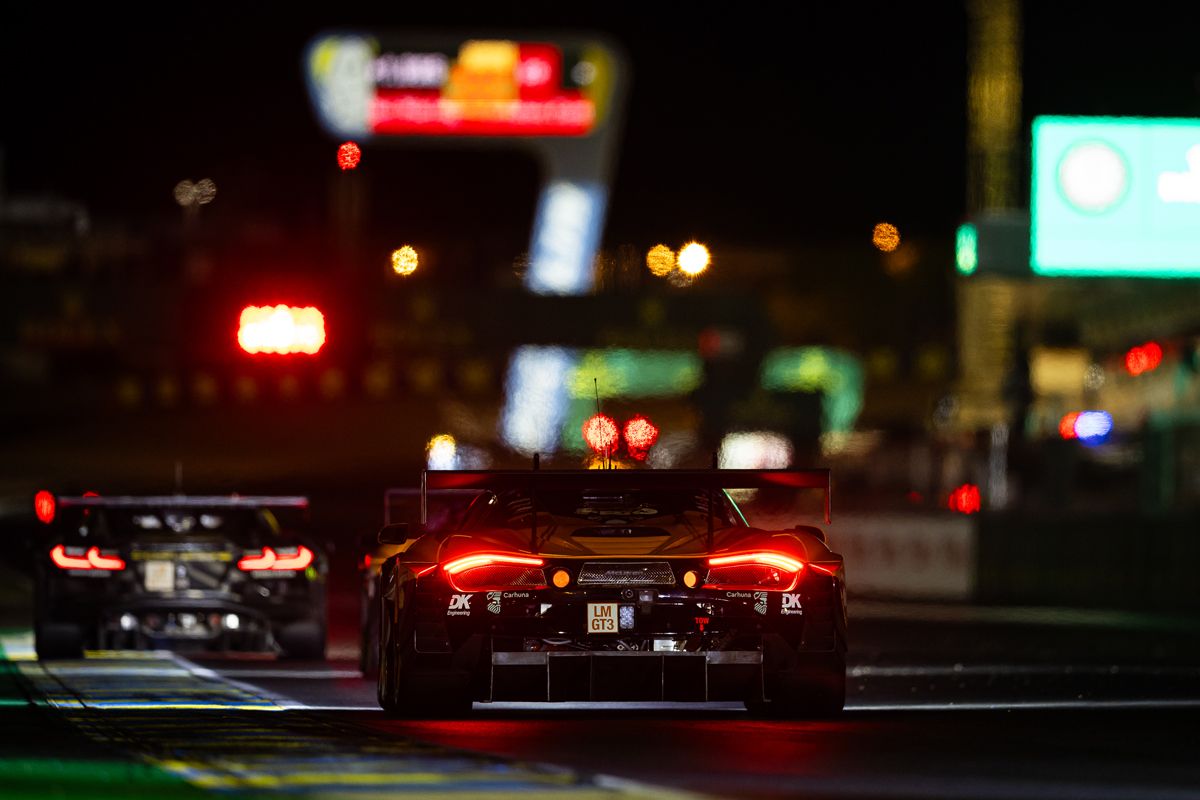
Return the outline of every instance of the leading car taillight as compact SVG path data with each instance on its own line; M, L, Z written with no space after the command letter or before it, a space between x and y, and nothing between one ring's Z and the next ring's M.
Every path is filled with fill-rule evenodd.
M509 587L544 588L547 582L542 558L505 554L485 553L462 557L446 563L442 568L453 587L459 591L470 592Z
M771 589L786 591L795 588L805 563L783 553L769 552L750 552L712 557L708 560L709 570L704 588L733 589Z
M314 559L314 553L308 548L302 545L293 549L276 550L270 547L264 547L256 553L247 553L237 563L238 568L244 571L301 571L311 565Z
M99 548L94 546L78 555L69 554L65 546L59 543L50 552L51 561L58 567L65 570L87 570L116 571L123 570L126 566L125 561L118 556L102 554ZM80 553L84 548L77 548L75 553Z

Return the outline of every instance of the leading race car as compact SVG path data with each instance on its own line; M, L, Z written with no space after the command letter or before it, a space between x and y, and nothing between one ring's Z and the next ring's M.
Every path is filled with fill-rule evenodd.
M751 710L786 715L829 715L842 710L845 692L846 621L843 558L829 549L820 528L802 525L779 531L751 527L725 489L823 489L828 520L829 478L828 470L653 470L533 471L429 471L423 474L423 488L479 490L460 524L450 530L424 532L402 523L381 529L383 543L412 543L384 563L379 580L380 641L378 699L384 710L401 716L464 713L473 701L740 700Z
M38 518L49 527L35 562L35 645L39 658L79 658L84 649L151 648L264 651L297 658L323 658L326 644L325 557L317 545L301 536L300 527L309 502L304 497L196 496L56 497L45 490L34 499Z

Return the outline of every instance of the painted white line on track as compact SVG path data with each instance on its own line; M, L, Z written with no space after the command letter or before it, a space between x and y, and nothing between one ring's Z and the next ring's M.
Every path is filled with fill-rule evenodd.
M849 667L847 673L848 677L943 677L966 676L1067 676L1078 675L1101 676L1160 676L1200 677L1200 667L1163 667L1139 665L1085 665L956 664L952 665L906 665L884 666L863 665Z
M1166 698L1154 699L1123 700L1119 699L1002 701L990 702L968 701L963 702L935 703L908 702L888 704L856 704L848 702L845 711L852 712L946 711L969 711L1038 710L1145 709L1200 708L1200 698Z
M360 671L331 669L304 670L266 669L261 670L245 669L229 669L218 667L212 671L224 678L243 679L294 679L305 680L348 679L365 677Z

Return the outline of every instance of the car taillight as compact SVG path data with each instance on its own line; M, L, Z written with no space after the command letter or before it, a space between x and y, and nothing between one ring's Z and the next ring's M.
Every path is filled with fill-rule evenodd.
M531 588L545 588L546 582L543 558L504 554L485 553L458 558L443 565L443 569L453 587L460 591L470 592L517 586Z
M794 589L806 564L794 558L777 552L751 552L712 557L708 560L709 570L704 588L737 589L772 589L786 591Z
M315 555L312 550L302 545L294 550L277 551L270 547L263 547L259 552L246 554L237 563L238 568L244 571L302 571L312 564Z
M87 570L116 571L123 570L126 566L125 561L118 556L112 555L103 555L98 547L94 546L89 548L81 555L71 555L67 553L64 545L58 544L50 552L51 561L58 567L65 570Z

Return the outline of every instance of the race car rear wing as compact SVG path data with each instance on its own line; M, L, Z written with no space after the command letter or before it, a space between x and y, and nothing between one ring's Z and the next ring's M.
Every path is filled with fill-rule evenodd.
M384 495L384 526L390 525L401 520L396 518L397 507L400 500L416 498L421 499L421 507L422 523L427 522L428 510L427 500L431 497L442 497L469 500L479 495L483 489L425 489L423 494L420 488L410 487L386 488Z
M755 470L749 469L633 470L534 470L423 471L421 479L421 518L423 523L427 516L427 498L430 491L452 489L490 490L527 489L536 509L536 495L538 491L607 490L637 489L652 490L697 490L713 492L725 489L763 489L770 488L821 489L824 494L824 518L827 525L831 522L831 473L829 469L779 469ZM536 542L536 514L532 514L534 529L531 533L531 543ZM709 528L710 540L712 535L712 503L710 498Z
M214 496L190 495L131 496L60 496L55 499L61 507L102 508L250 508L271 507L278 508L308 508L309 501L307 497L299 496L220 495Z

